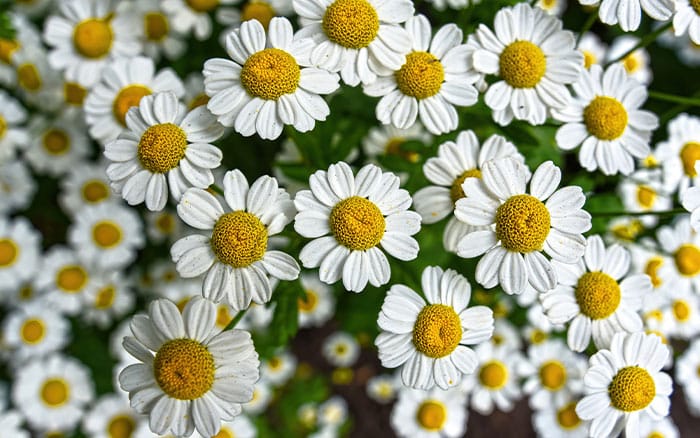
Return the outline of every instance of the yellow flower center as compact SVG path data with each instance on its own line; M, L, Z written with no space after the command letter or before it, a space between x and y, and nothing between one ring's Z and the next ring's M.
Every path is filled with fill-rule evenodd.
M248 58L242 68L240 75L242 85L251 96L258 97L265 100L278 100L282 95L291 94L297 89L300 78L300 69L294 57L285 51L275 48L268 48L255 53Z
M579 279L575 289L575 297L580 309L581 313L594 320L607 318L616 311L621 300L621 294L619 284L609 275L602 272L585 272Z
M193 98L190 103L188 107L189 111L200 106L206 105L208 102L210 98L206 94L202 93Z
M67 293L75 293L80 291L84 287L88 280L88 274L81 266L75 265L68 265L59 270L57 274L56 281L57 286L63 291Z
M322 22L322 26L325 33L329 40L344 47L354 49L359 49L367 46L376 38L379 28L379 18L375 9L370 3L365 0L337 0L327 7Z
M266 228L259 218L252 214L244 211L236 211L222 215L215 224L212 234L211 245L213 251L221 262L237 268L245 267L263 258L267 247L268 233Z
M439 92L444 79L444 71L441 62L433 55L429 53L421 51L406 54L406 61L402 67L395 73L395 77L399 90L405 95L420 99L424 99L433 96Z
M316 308L318 301L318 296L314 291L310 290L305 290L305 294L303 299L298 297L297 302L299 311L303 313L307 313L312 311Z
M6 64L10 64L11 62L12 56L16 50L21 46L17 41L4 39L0 39L0 60Z
M63 90L64 96L64 100L69 104L74 105L81 106L87 94L87 90L78 83L70 82L65 82Z
M211 438L235 438L235 436L234 432L229 429L225 426L222 426L218 434L215 435Z
M82 196L84 200L90 203L96 203L101 201L105 199L109 196L109 190L103 181L97 180L89 180L83 185L82 190Z
M567 381L567 373L566 369L562 363L555 360L544 362L540 368L539 373L540 379L544 387L549 390L554 391L561 389Z
M548 337L547 333L546 333L539 329L533 329L533 330L530 335L530 339L532 344L539 344L545 341Z
M212 10L218 6L220 0L185 0L188 6L193 10L200 13L204 12L208 12Z
M7 129L7 123L5 119L1 114L0 116L0 139L1 139L5 136Z
M653 168L659 166L659 163L657 159L654 155L650 155L643 159L643 166L649 168Z
M151 41L160 42L168 36L169 25L166 16L159 12L150 12L144 15L144 29L146 38Z
M416 415L416 419L419 425L423 428L430 431L437 431L442 429L447 417L447 410L444 404L436 400L427 400L422 402L418 408Z
M689 1L690 5L697 14L700 15L700 0L691 0Z
M576 413L575 409L576 407L576 403L572 402L559 409L557 412L557 422L563 429L568 430L575 429L581 424L581 420Z
M656 198L656 193L654 189L650 187L645 185L637 186L637 198L639 205L645 209L651 209L654 205Z
M158 217L155 223L157 229L165 234L170 234L174 231L176 222L173 216L169 213L165 213Z
M550 230L551 218L546 206L539 200L531 195L523 194L510 197L496 211L496 234L503 247L510 251L525 253L541 250Z
M633 241L640 232L643 231L644 227L641 221L635 219L626 224L621 224L613 226L611 230L616 237L620 239L629 241Z
M459 316L451 306L440 304L432 304L424 307L418 315L413 330L413 343L418 351L431 358L440 358L451 354L459 344L462 337L462 328Z
M619 138L626 129L628 120L628 114L621 102L614 98L605 96L596 96L583 111L583 119L589 133L602 140L613 140Z
M267 31L271 19L276 16L276 12L269 3L262 1L251 1L242 6L241 17L241 21L247 21L253 19L258 20Z
M19 255L20 251L18 247L15 242L9 239L5 238L0 240L0 268L8 267L14 264L17 259Z
M233 318L227 306L225 305L219 305L217 308L217 314L216 325L222 328L226 327L231 321Z
M589 51L583 50L582 52L584 56L584 67L589 70L591 66L597 63L597 58L593 53Z
M515 88L532 88L536 86L544 76L546 71L546 58L542 50L536 45L529 41L515 41L507 46L501 54L499 60L500 76L511 86Z
M132 437L133 432L136 428L136 424L134 420L131 416L125 415L120 415L111 419L107 427L107 431L109 438L128 438Z
M700 157L700 143L696 142L687 142L682 148L680 152L680 157L682 161L685 174L690 177L694 177L697 176L697 172L695 170L695 163Z
M636 54L631 54L624 58L622 62L625 69L628 74L632 74L640 68L641 64Z
M420 158L420 154L414 151L406 150L402 148L406 140L405 138L395 137L389 140L386 144L384 149L386 155L391 155L399 157L409 162L414 163L418 162Z
M677 300L673 302L672 308L674 316L678 321L685 322L690 318L691 314L691 308L688 303L682 300Z
M482 385L487 388L493 390L501 389L507 382L509 373L505 364L498 360L492 360L481 367L479 374L479 379Z
M673 256L678 270L683 276L692 277L700 272L700 250L697 246L690 244L685 244L680 246Z
M184 338L171 340L163 344L157 352L153 363L155 379L161 388L167 395L180 400L191 400L199 398L211 389L214 381L215 367L214 358L204 345L194 340Z
M103 248L111 248L119 244L122 239L122 230L116 223L109 221L101 221L94 225L92 232L94 242L99 246Z
M35 65L28 63L20 65L17 69L17 76L18 84L23 88L31 92L37 91L41 88L42 84L41 76L38 71Z
M153 173L166 173L177 166L185 155L188 143L186 134L180 127L172 123L164 123L151 126L144 132L138 144L137 156L142 166L146 169Z
M654 257L649 259L645 267L644 272L650 277L652 284L655 288L659 287L662 283L661 279L658 275L658 270L663 263L663 259L660 257Z
M148 87L141 85L131 85L121 89L117 95L113 103L113 114L115 118L122 126L126 127L126 124L125 120L126 114L131 107L138 105L142 97L149 95L153 92Z
M47 405L52 408L57 408L69 401L70 389L66 381L60 378L53 378L51 379L47 379L42 386L41 391L41 400Z
M450 189L450 196L454 205L460 199L464 198L465 194L462 188L462 185L466 179L470 177L481 178L481 170L474 168L476 169L471 169L464 172L454 180Z
M45 327L43 321L39 319L33 318L31 319L27 319L22 325L20 331L22 340L28 344L36 344L40 342L44 337L45 333Z
M113 39L113 32L108 20L92 18L81 22L74 28L73 38L74 46L78 53L85 57L94 59L103 57L108 53L112 45Z
M385 220L380 210L373 202L358 196L352 196L341 201L334 206L329 217L330 227L337 241L351 250L366 250L376 246L382 239L385 229Z
M70 148L70 138L63 130L52 128L43 135L43 147L49 154L56 155L61 155L67 152Z
M94 307L101 310L107 309L111 307L114 301L116 295L116 291L114 286L110 285L103 288L98 291L95 298Z
M651 375L643 368L636 366L629 366L619 370L612 380L608 387L608 391L612 406L622 411L629 412L640 410L646 407L653 399L656 394L656 390L654 381Z
M31 285L25 285L19 289L18 293L18 297L20 300L27 301L34 297L34 291Z

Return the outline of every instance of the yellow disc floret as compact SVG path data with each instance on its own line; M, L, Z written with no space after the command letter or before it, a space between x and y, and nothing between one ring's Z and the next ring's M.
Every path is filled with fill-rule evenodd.
M37 91L41 88L42 84L41 76L35 65L30 63L26 63L21 65L17 68L17 80L20 86L26 90L33 92Z
M69 104L74 105L81 106L87 94L87 90L78 83L70 82L65 82L63 88L64 100Z
M438 358L446 356L452 353L459 344L462 337L462 328L459 316L451 306L440 304L432 304L424 307L418 315L413 330L413 344L418 351L427 356L433 358Z
M111 419L107 427L107 430L109 438L128 438L132 437L133 432L136 427L136 423L134 419L130 416L126 415L120 415Z
M567 371L563 364L559 361L555 360L545 362L541 366L539 372L540 381L545 388L552 391L556 391L562 388L567 379Z
M75 27L73 35L73 40L76 51L85 57L94 59L103 57L108 53L112 45L113 39L113 32L108 20L92 18L82 21Z
M65 404L69 399L70 393L70 389L67 383L62 378L52 378L46 380L43 384L41 390L41 400L47 405L52 408L56 408Z
M70 137L62 130L53 128L47 131L43 136L43 147L49 154L56 155L61 155L67 152L70 148Z
M9 239L5 238L0 240L0 267L8 267L14 264L17 259L19 255L20 251L18 247L15 242Z
M200 13L208 12L216 8L219 4L219 0L185 0L188 6L193 10Z
M441 62L433 55L427 52L419 51L406 54L406 61L402 67L395 73L395 77L399 90L405 95L420 99L424 99L433 96L439 92L444 79L444 71Z
M300 69L294 57L285 51L277 48L268 48L255 53L248 58L242 68L240 75L241 84L251 96L258 97L265 100L278 100L282 95L294 93L298 86L300 78Z
M637 55L633 53L625 57L622 61L623 66L627 73L631 74L638 70L642 65Z
M654 205L657 196L656 191L652 188L648 186L644 185L637 186L637 200L640 206L641 206L645 209L651 209Z
M165 173L178 166L185 154L187 147L187 136L183 130L178 126L172 123L164 123L151 126L144 132L138 144L137 156L142 166L151 172L156 173Z
M109 285L98 290L94 302L94 308L103 310L111 307L114 301L116 295L116 291L113 285Z
M595 272L587 272L580 277L575 288L575 297L580 309L581 313L594 320L607 318L617 310L621 300L621 293L619 284L611 277L607 274L602 272L597 271Z
M690 5L696 13L696 14L700 15L700 0L689 0Z
M126 127L125 117L128 111L131 107L138 105L142 97L149 95L153 92L148 87L141 85L131 85L121 89L113 102L113 114L116 119L122 126Z
M688 320L691 316L691 312L692 312L691 308L687 302L683 300L677 300L673 302L672 308L674 317L679 321L684 322Z
M259 21L265 29L268 29L269 23L277 14L270 4L264 1L250 1L243 6L241 12L241 22L255 19Z
M652 401L656 394L656 390L654 381L651 375L643 368L636 366L629 366L619 370L612 380L608 387L611 405L620 410L627 412L637 411L643 409Z
M576 403L572 402L564 406L557 411L557 421L560 426L566 430L576 429L581 423L581 420L576 413Z
M662 281L658 274L658 270L663 263L663 259L660 257L654 257L649 259L645 267L644 272L650 277L652 285L656 288L662 284Z
M42 320L34 318L32 318L24 321L20 329L21 337L24 342L28 344L36 344L40 342L44 337L45 333L45 326Z
M97 180L90 180L83 184L81 192L84 200L90 203L96 203L101 201L105 199L109 196L109 190L103 181Z
M103 248L111 248L119 244L122 239L122 231L118 224L111 221L100 221L94 225L92 233L93 241L99 246Z
M165 15L159 12L150 12L144 15L144 31L145 35L148 40L157 42L161 41L167 37L169 26L168 21Z
M692 277L700 272L700 249L696 246L692 244L685 244L680 246L674 254L674 259L678 270L683 276Z
M447 410L444 404L436 400L426 400L420 404L416 413L416 419L419 425L423 428L430 431L438 431L442 428L447 418Z
M542 250L544 242L549 234L551 222L550 214L545 205L540 200L530 195L523 194L510 197L497 209L495 222L496 226L496 235L504 248L510 251L525 253Z
M210 390L214 382L215 366L214 358L205 346L195 340L182 338L171 340L163 344L155 355L153 366L156 382L167 395L180 400L191 400L199 398Z
M70 293L75 293L81 290L88 281L88 275L83 267L76 265L68 265L59 270L56 276L56 284L63 292Z
M546 58L542 50L536 45L529 41L515 41L504 48L499 59L500 76L511 86L515 88L532 88L536 86L544 76L546 71Z
M375 9L370 3L365 0L337 0L327 7L322 22L322 26L325 33L329 40L344 47L354 49L359 49L368 46L375 38L379 30L379 18Z
M7 127L8 127L6 119L0 115L0 139L2 139L5 135L7 131Z
M483 386L491 390L497 390L502 388L508 382L508 370L504 363L498 360L493 360L488 362L481 367L479 374L479 380Z
M597 63L597 58L593 53L589 51L583 50L582 52L584 56L584 65L585 69L590 69L591 66Z
M385 228L385 220L380 210L373 202L358 196L354 196L345 199L336 204L332 210L329 218L330 228L337 241L351 250L366 250L379 244L384 234Z
M614 98L606 96L596 96L583 111L583 116L584 122L589 133L601 140L613 140L619 138L624 132L627 126L628 118L627 112L621 102Z
M464 198L465 194L462 188L462 185L466 179L470 177L481 178L481 171L475 168L466 171L459 175L453 182L450 188L450 196L454 205L460 199Z
M305 290L305 294L303 298L297 298L298 309L300 313L308 313L314 310L318 303L318 296L314 291L310 290Z
M697 176L697 172L695 170L695 162L700 159L700 143L696 142L687 142L682 148L680 152L680 156L683 166L685 174L690 177L694 177Z
M211 243L212 250L221 262L237 268L245 267L263 258L267 247L268 234L267 229L257 216L244 211L237 211L223 214L215 224L212 234Z
M19 41L4 39L0 38L0 61L6 64L10 64L12 60L12 56L15 52L20 46Z

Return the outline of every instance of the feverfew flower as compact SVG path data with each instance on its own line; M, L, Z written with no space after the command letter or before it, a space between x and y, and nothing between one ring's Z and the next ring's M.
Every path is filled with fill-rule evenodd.
M693 43L700 44L700 4L695 0L675 0L675 13L673 19L673 29L676 36L680 36L687 32Z
M30 139L29 135L25 127L21 126L26 121L27 113L25 109L19 102L9 95L4 90L0 90L0 164L14 158L16 150L24 147L29 143Z
M423 391L402 387L399 391L398 400L392 409L391 418L391 426L398 436L404 438L427 438L440 437L455 438L463 436L466 428L468 417L468 410L466 404L467 397L463 392L457 389L451 389L446 391L436 388L429 391Z
M11 221L0 215L0 290L13 289L18 288L23 282L32 278L41 260L41 234L37 232L26 218L20 217Z
M70 323L57 310L40 301L35 301L15 309L7 315L2 324L3 335L2 339L4 348L8 348L11 353L11 364L20 366L31 358L43 356L61 349L69 342L70 334Z
M185 34L193 33L196 39L201 40L207 39L211 34L213 26L211 20L210 13L214 11L217 16L226 8L219 8L220 5L229 5L235 3L235 0L163 0L161 6L166 13L174 30L180 33Z
M574 399L569 399L564 402L555 403L543 409L534 412L532 418L533 427L540 437L555 438L588 438L588 422L582 421L578 416L575 409L579 398Z
M586 32L581 36L577 46L578 50L582 52L584 56L584 68L589 70L592 65L601 65L605 62L607 49L607 45L604 44L597 35L591 32Z
M650 57L647 51L643 48L639 48L618 61L624 68L628 76L636 80L643 85L648 85L652 80L652 73L650 63ZM616 60L624 54L636 47L640 43L640 39L636 37L628 35L623 35L615 39L612 43L607 53L607 62L609 63Z
M695 167L696 163L700 157L700 118L682 112L668 123L668 139L657 144L656 157L663 169L664 179L668 189L672 191L678 190L680 197L691 186L700 186L700 179Z
M700 369L700 339L694 339L686 350L679 357L676 362L675 373L675 379L677 384L681 386L687 404L692 414L696 416L700 414L700 375L697 370Z
M600 20L605 24L614 25L619 23L622 30L626 32L638 30L641 20L641 12L640 7L652 18L659 21L664 21L670 18L674 8L674 0L631 0L627 1L619 0L578 0L581 5L595 6L600 5L598 12Z

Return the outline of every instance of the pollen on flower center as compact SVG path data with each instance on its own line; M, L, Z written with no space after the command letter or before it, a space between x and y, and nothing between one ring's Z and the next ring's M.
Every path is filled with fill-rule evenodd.
M523 194L510 197L496 211L496 235L505 249L516 252L525 253L541 250L550 230L551 220L549 212L543 203L531 195Z
M275 48L268 48L255 53L248 58L242 68L240 75L241 84L251 96L267 100L277 100L283 95L292 93L297 89L300 78L300 68L293 56L283 50Z
M415 51L406 55L406 61L400 69L395 72L395 77L399 90L405 95L420 99L424 99L432 96L438 93L444 80L444 70L440 61L433 55L429 53L421 51Z
M450 190L450 197L454 205L460 199L464 198L465 194L462 188L462 185L467 178L472 177L481 178L481 170L474 168L476 169L471 169L464 172L457 177L452 184Z
M427 356L433 358L438 358L446 356L452 353L459 344L462 337L462 328L459 316L451 306L440 304L432 304L424 307L418 315L413 330L413 343L417 350Z
M75 28L73 35L73 40L75 48L82 56L89 58L100 58L106 55L109 51L112 45L113 39L113 32L108 20L91 18L80 22Z
M337 0L327 7L322 20L322 26L325 33L329 40L344 47L354 49L359 49L367 46L376 38L379 28L379 17L374 7L367 0Z
M652 257L647 263L645 267L644 272L650 277L652 284L655 288L660 286L662 284L662 280L658 275L658 270L663 263L663 259L659 257Z
M373 202L358 196L354 196L345 199L336 204L330 214L329 221L331 230L338 242L352 250L366 250L379 244L384 234L385 228L385 219L380 210Z
M109 192L107 187L102 181L96 180L90 180L83 185L82 190L82 195L83 199L91 203L96 203L103 200L109 196Z
M651 375L643 368L636 366L629 366L619 370L612 380L608 387L608 391L612 406L622 411L629 412L640 410L646 407L652 401L656 394L656 390L654 381Z
M150 41L154 41L158 42L163 40L168 34L169 25L166 17L162 13L156 12L150 12L144 15L144 31L146 38Z
M63 291L69 293L74 293L80 291L88 281L88 276L85 270L81 266L75 265L68 265L59 270L56 277L56 285Z
M214 358L204 345L194 340L182 338L171 340L163 344L156 354L153 363L154 375L157 383L166 394L176 399L183 400L191 400L199 398L211 389L214 381L215 367Z
M12 240L8 239L0 239L0 267L7 267L12 265L16 261L18 257L20 252L18 247Z
M542 50L536 45L529 41L516 41L506 46L500 55L499 62L500 76L511 86L515 88L532 88L536 86L544 76L546 71L546 58Z
M581 313L594 320L606 318L616 311L621 301L621 293L619 285L612 277L602 272L585 272L579 279L575 289L575 297L580 309Z
M29 91L36 91L40 89L42 85L41 77L35 65L30 63L26 63L21 65L17 68L17 79L20 86L25 89Z
M122 240L122 232L120 227L116 224L110 221L101 221L94 225L92 234L94 242L99 246L103 248L110 248L116 246Z
M133 418L127 415L120 415L113 418L109 423L107 429L109 438L127 438L132 437L132 434L136 427L136 424Z
M48 406L53 408L58 407L66 403L69 399L70 389L67 383L63 379L57 378L53 378L45 381L41 389L41 399Z
M568 430L574 429L580 425L581 421L575 411L576 403L572 402L559 409L557 412L557 421L560 426L565 429Z
M235 211L223 215L219 218L214 227L210 244L213 251L221 262L237 268L245 267L263 258L267 247L268 232L263 223L253 214L243 211Z
M185 0L188 6L193 10L200 13L204 12L208 12L212 10L218 6L220 0Z
M566 369L562 363L556 360L546 362L540 367L539 376L543 386L547 389L553 391L561 389L566 382L567 378L567 374Z
M318 302L318 298L315 292L311 290L305 290L305 294L303 298L298 298L297 301L299 311L303 313L307 313L315 309Z
M651 209L654 205L656 198L656 191L652 188L648 186L644 185L637 186L637 199L639 203L643 208L647 209Z
M691 313L691 308L688 303L682 300L677 300L673 302L672 308L674 316L677 320L683 322L687 321L690 317Z
M624 132L627 126L628 118L627 112L621 102L614 98L606 96L596 96L583 111L583 117L585 125L589 133L602 140L613 140L619 138Z
M25 343L30 344L36 344L41 341L44 337L45 333L45 327L43 321L39 319L33 318L25 321L22 325L20 330L22 339Z
M82 105L85 98L87 94L87 90L79 84L72 82L65 82L63 88L64 100L69 104L78 106Z
M43 135L43 146L46 151L53 155L61 155L67 152L70 148L70 139L64 131L57 129L51 129Z
M498 360L492 360L481 367L479 374L479 379L482 385L491 390L497 390L503 387L507 383L508 377L508 371L504 363Z
M700 159L700 143L694 142L687 142L682 148L680 152L680 156L683 166L684 172L687 176L692 177L698 176L695 170L695 162Z
M250 1L242 7L241 14L241 22L253 19L258 20L262 25L264 29L268 29L269 23L273 17L277 15L275 11L270 4L264 1Z
M684 276L692 277L700 272L700 250L697 246L690 244L685 244L680 246L674 254L674 260L678 270Z
M447 411L444 404L436 400L427 400L422 402L418 408L416 415L416 419L419 425L423 428L430 431L436 431L442 429L447 417Z
M111 285L103 288L98 291L94 303L94 308L103 310L111 307L114 301L115 295L115 288Z
M690 4L694 11L699 15L700 15L700 0L689 0Z
M172 123L164 123L151 126L144 132L138 144L137 157L144 168L154 173L165 173L178 166L185 154L187 147L187 137L184 131L178 126Z
M128 111L131 107L138 105L142 97L149 95L153 92L148 87L141 85L131 85L121 89L117 95L113 103L113 115L122 126L126 127L125 117Z

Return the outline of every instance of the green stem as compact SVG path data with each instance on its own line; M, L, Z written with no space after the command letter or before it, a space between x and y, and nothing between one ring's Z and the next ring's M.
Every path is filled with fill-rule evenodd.
M224 192L222 188L215 184L213 184L209 186L209 188L218 194L223 196L224 194Z
M593 25L597 20L598 16L598 12L597 10L592 13L589 16L587 20L584 24L577 38L576 43L577 48L583 36Z
M697 98L680 96L649 90L648 92L649 98L688 106L700 106L700 99Z
M675 209L660 211L632 212L620 211L588 212L595 218L607 217L624 216L644 216L648 215L663 216L672 216L677 214L688 213L686 209L680 208Z
M247 311L249 309L245 309L240 311L236 314L236 315L223 330L224 331L232 330L243 317Z
M645 47L649 45L657 39L662 33L671 28L672 24L672 21L669 22L660 27L653 32L643 37L638 44L637 44L629 50L615 59L607 63L606 67L622 60L637 50Z

